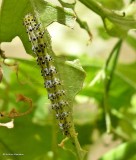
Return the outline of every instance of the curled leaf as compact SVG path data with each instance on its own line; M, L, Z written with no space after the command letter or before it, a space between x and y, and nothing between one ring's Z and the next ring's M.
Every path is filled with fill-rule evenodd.
M17 117L21 114L17 112L16 109L13 108L8 115L8 117L12 118Z
M75 15L76 17L76 21L80 26L80 27L86 31L88 33L89 37L89 41L91 41L93 37L88 25L86 21L82 21L78 16L76 13L75 9L76 1L75 1L72 3L65 3L64 1L60 0L59 1L64 8L67 9L71 9Z
M31 107L32 105L32 100L29 98L21 94L18 94L17 97L16 101L17 99L17 103L18 101L22 101L26 102L30 104Z
M69 10L65 8L56 6L48 2L42 0L36 1L38 0L34 0L30 2L32 3L31 4L35 11L36 13L37 11L39 16L40 18L40 19L45 27L46 27L52 23L55 22L60 22L58 23L63 24L69 26L71 28L73 28L75 20L76 20L76 17L72 9L69 8Z

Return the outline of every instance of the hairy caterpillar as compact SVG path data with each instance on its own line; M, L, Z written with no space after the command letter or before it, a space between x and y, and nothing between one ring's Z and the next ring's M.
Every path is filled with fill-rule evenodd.
M43 77L44 81L44 85L48 92L48 100L49 98L52 104L52 108L56 113L56 120L57 118L59 122L58 123L59 127L62 131L64 135L69 136L70 136L70 132L69 129L71 126L70 122L69 121L70 112L69 111L69 105L66 98L65 91L63 88L63 86L58 74L57 70L55 66L54 61L51 55L48 54L46 48L46 43L44 39L44 35L45 31L42 26L41 23L37 23L37 19L31 14L27 14L24 19L24 26L26 27L26 31L28 34L29 40L31 43L32 47L32 51L34 52L37 57L37 64L40 66L41 70L41 74Z

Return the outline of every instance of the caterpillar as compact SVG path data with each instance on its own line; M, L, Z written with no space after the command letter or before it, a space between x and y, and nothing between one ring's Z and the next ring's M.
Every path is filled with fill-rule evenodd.
M42 24L40 23L38 23L38 21L34 15L29 13L24 18L23 23L26 29L26 31L28 35L29 41L30 41L32 46L32 50L36 56L37 58L37 64L40 66L41 70L41 75L43 76L44 82L44 86L47 90L48 94L48 98L51 102L51 107L55 112L56 118L58 121L58 126L65 136L70 136L70 132L69 129L71 126L69 119L70 114L69 109L69 104L66 98L66 94L64 88L63 90L63 85L59 77L59 75L55 65L54 61L52 57L47 51L46 47L47 45L44 38L45 30L42 26Z

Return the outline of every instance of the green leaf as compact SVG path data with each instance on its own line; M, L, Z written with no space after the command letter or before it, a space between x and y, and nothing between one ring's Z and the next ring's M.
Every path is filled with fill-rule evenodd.
M33 160L37 158L42 155L47 155L47 154L51 148L51 134L50 136L51 127L49 126L43 127L36 125L31 122L31 120L30 116L24 116L26 117L15 119L15 121L14 128L10 130L6 128L2 128L1 126L0 140L1 144L0 149L1 147L0 154L0 159L6 159L6 156L3 156L3 153L12 154L16 153L17 154L24 154L21 156L9 156L10 158L13 157L13 159L24 159L28 160L33 159ZM4 149L4 150L2 149L3 147ZM32 151L36 150L35 151L35 152ZM9 133L10 131L10 135Z
M124 4L123 0L117 0L119 1L112 0L108 1L110 0L98 0L98 2L99 2L105 7L111 9L115 9L113 10L117 9L115 10L119 9L123 9L121 8L125 5Z
M80 26L81 28L85 30L88 34L90 38L91 41L92 39L92 34L86 21L82 21L78 16L76 13L75 9L76 1L72 3L66 3L62 1L64 0L59 0L59 1L64 8L69 8L67 9L71 8L76 15L76 21Z
M111 107L118 108L118 107L130 105L130 101L132 96L136 91L136 77L134 71L135 73L136 64L134 63L135 64L125 65L118 65L118 66L114 74L114 77L110 88L109 97L109 102ZM81 94L91 97L93 97L99 101L100 103L102 100L104 92L104 87L103 80L104 73L102 69L101 69L103 66L102 62L100 62L96 60L90 60L90 64L86 63L85 65L83 62L83 67L87 73L87 77L85 83L86 84L84 88L80 93ZM84 60L85 62L85 57Z
M31 2L33 6L34 11L38 12L38 13L40 17L40 19L45 27L46 27L50 24L54 22L58 22L62 24L66 25L72 28L73 28L75 20L75 15L72 9L67 10L67 9L53 5L48 2L41 0L31 0Z
M65 89L68 95L68 98L70 102L81 89L83 85L83 82L85 77L85 73L79 61L80 60L69 61L65 61L65 62L60 59L61 60L57 61L60 73L60 75L62 78Z

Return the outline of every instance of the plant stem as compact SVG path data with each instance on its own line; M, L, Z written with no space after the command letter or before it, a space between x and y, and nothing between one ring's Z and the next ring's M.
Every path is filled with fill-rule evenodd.
M130 27L131 25L131 28L135 28L136 24L135 20L132 18L125 16L125 18L123 12L120 11L119 13L104 7L105 6L100 5L102 4L97 2L99 1L93 0L78 0L82 3L87 7L100 16L104 19L104 18L108 18L112 23L116 23L115 24L123 27L125 24L125 28L130 29Z
M81 147L77 137L77 135L74 139L74 140L76 151L77 156L79 160L83 160L85 156L85 154Z
M76 153L77 159L79 160L83 160L84 159L87 152L82 149L79 142L79 141L77 136L79 135L75 132L74 125L73 123L73 131L74 135L73 133L71 138L69 139L71 139L73 146L74 144L74 149Z
M59 145L60 147L65 148L65 149L70 151L71 152L76 156L77 160L84 160L86 155L87 155L87 151L83 150L80 145L78 138L78 133L75 132L74 124L72 120L71 118L71 133L70 131L71 135L70 137L65 137L67 138L63 139ZM68 146L64 144L68 141L69 141L71 146L69 149L69 144Z
M101 6L100 3L96 2L98 1L88 0L78 0L90 9L99 15L101 15L101 17L103 13L103 16L105 15Z
M110 114L110 110L108 102L108 96L110 89L111 81L112 83L114 73L118 58L119 55L122 42L122 40L119 40L114 47L111 52L105 64L104 69L105 76L104 83L104 91L103 104L105 112L105 116L106 126L107 133L110 133L111 131L111 123ZM110 64L111 62L111 68L109 68ZM113 62L112 60L113 58Z
M52 112L53 125L52 126L52 146L53 156L53 160L59 159L58 158L58 150L57 145L58 147L57 140L57 136L56 131L57 133L56 119L54 115L53 114Z

